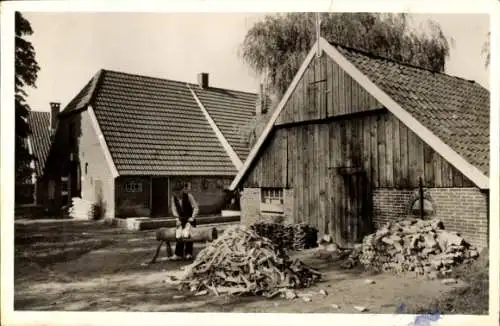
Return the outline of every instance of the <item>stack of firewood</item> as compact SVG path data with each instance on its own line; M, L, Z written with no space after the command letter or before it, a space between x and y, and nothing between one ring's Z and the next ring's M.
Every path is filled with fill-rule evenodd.
M223 235L214 241L200 252L192 264L187 266L180 280L182 287L188 289L192 292L209 291L216 295L225 294L246 294L261 295L272 297L290 288L301 288L308 287L321 278L321 274L298 260L293 260L282 251L268 238L259 236L255 231L240 226L236 226L226 230Z
M73 197L72 200L71 206L68 210L69 216L75 219L82 220L92 220L95 216L95 208L96 208L94 203L77 197Z
M275 245L284 250L293 250L298 251L318 246L317 245L317 238L318 230L304 223L296 224L287 224L264 222L260 222L252 225L250 228L260 236L265 237L272 241Z
M472 262L479 255L477 250L463 239L458 233L445 231L441 221L435 220L409 219L395 222L390 222L376 232L365 237L360 250L354 250L350 258L358 257L361 264L368 268L373 270L399 273L412 272L419 276L445 276L451 274L451 268L459 264Z
M317 246L317 242L318 230L311 226L304 223L300 223L295 225L294 226L294 240L293 249L297 251L312 248Z

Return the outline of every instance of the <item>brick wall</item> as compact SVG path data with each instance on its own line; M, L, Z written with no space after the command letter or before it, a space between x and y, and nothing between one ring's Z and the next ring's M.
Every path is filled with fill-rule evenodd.
M373 192L373 223L376 228L378 228L389 221L399 219L407 215L407 207L415 191L416 190L398 189L389 189L386 188L382 189L375 189Z
M459 232L470 243L480 248L486 247L488 243L488 225L487 196L482 193L476 188L431 188L427 190L434 207L434 214L431 218L440 218L444 224L446 230ZM388 221L403 218L409 215L410 204L415 197L416 190L384 189L376 189L373 193L373 220L376 227L379 227Z
M283 214L275 213L261 213L260 209L261 201L261 188L244 188L240 199L241 209L241 223L246 226L262 221L276 223L293 223L294 193L293 189L283 189L283 203L284 209Z
M224 189L228 187L232 181L232 177L208 177L171 177L171 185L177 182L190 182L190 191L198 203L200 211L200 215L209 215L218 214L224 207L226 203L226 194Z
M116 216L121 217L141 217L150 216L151 212L150 207L150 187L151 179L148 177L128 177L126 176L117 178L115 182L116 200ZM129 192L125 190L127 182L136 182L141 184L141 191L133 192ZM167 194L165 194L165 198L167 198Z
M150 195L151 179L148 175L144 177L121 177L117 179L116 186L116 194L117 216L125 217L150 216L151 212L150 201ZM219 214L226 204L226 194L224 190L226 186L230 184L233 178L227 177L164 177L169 179L171 188L176 182L190 183L190 192L198 202L200 215L210 215ZM124 184L129 181L138 181L142 183L142 192L133 192L129 193L123 190ZM165 190L164 197L169 204L167 216L172 216L169 195L172 191Z

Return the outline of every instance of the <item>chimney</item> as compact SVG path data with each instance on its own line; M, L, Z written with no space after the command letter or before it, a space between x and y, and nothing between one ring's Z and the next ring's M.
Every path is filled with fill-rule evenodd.
M198 84L200 88L205 89L209 87L209 74L207 73L199 73L198 76Z
M51 109L50 118L50 129L53 134L55 132L58 120L58 115L60 111L60 103L56 102L51 102L50 105Z

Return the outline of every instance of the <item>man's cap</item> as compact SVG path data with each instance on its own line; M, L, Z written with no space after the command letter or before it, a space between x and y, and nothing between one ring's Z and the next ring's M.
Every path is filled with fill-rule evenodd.
M179 191L184 189L184 183L182 182L176 182L175 184L174 182L173 191Z

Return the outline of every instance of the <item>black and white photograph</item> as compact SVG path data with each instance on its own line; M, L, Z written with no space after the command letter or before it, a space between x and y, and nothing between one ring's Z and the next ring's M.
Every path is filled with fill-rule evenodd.
M20 10L9 9L14 69L5 80L12 82L10 100L2 102L2 129L10 128L13 171L2 169L2 175L11 174L12 188L2 181L2 193L11 192L11 220L2 220L3 230L12 229L10 260L1 262L12 266L12 308L16 312L135 312L328 314L357 316L377 314L410 315L411 325L432 325L448 315L494 316L497 323L498 289L492 300L489 247L497 252L498 220L492 224L492 195L498 196L498 166L492 164L493 125L493 94L492 15L487 12L441 12L345 11L219 12L181 12Z

